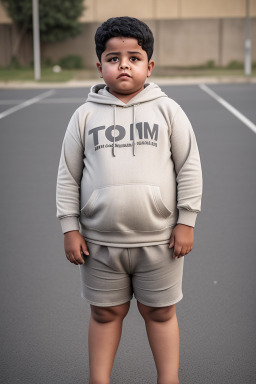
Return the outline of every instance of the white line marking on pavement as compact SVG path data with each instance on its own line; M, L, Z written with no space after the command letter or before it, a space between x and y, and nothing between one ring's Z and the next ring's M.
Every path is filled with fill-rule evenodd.
M1 113L0 114L0 119L1 119L19 110L27 107L51 95L55 92L54 90L50 90L39 95L24 102L5 111Z
M50 104L54 103L61 104L67 104L85 103L86 98L49 98L41 100L37 103L42 104ZM0 100L0 105L14 105L19 104L24 102L24 100L20 99L21 100L16 100L12 99L14 100Z
M256 125L240 112L230 104L226 101L204 84L198 84L199 88L200 88L207 93L221 104L227 109L240 120L255 133L256 133Z

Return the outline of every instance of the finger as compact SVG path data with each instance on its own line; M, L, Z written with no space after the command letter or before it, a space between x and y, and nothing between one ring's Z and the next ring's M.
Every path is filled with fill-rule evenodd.
M175 245L174 249L174 253L173 257L175 258L180 256L181 250L182 247L177 245Z
M78 265L78 263L74 254L71 262L76 265Z
M190 247L186 249L186 251L185 255L186 255L191 252L192 248Z
M85 254L82 250L81 252L81 260L80 264L84 264L85 262L84 258ZM87 255L86 254L86 256L87 256Z
M188 252L187 253L187 248L183 247L181 248L183 249L181 249L179 257L181 257L185 256Z
M80 252L81 255L79 259L80 260L77 260L79 264L84 264L85 263L84 259L84 255L85 255L83 251Z
M73 263L77 265L77 263L73 254L69 254L69 260L72 264Z
M170 240L169 248L172 248L174 245L174 236L172 233Z
M72 257L71 254L67 253L66 252L66 257L68 261L71 261Z
M180 254L179 258L184 256L188 254L191 250L190 248L186 248L186 250L184 251L182 250Z
M89 251L86 243L85 242L82 246L82 250L85 255L89 256Z
M74 258L76 262L77 265L82 264L84 264L84 260L82 255L82 251L79 252L81 253L76 253L74 254Z

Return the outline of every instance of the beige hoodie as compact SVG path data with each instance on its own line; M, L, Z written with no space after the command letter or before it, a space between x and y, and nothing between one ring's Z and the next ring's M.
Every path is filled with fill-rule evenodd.
M63 233L73 230L79 230L86 240L98 244L120 247L135 247L168 243L172 229L178 222L193 227L201 207L202 185L202 177L200 159L195 136L187 116L178 104L167 96L157 85L151 83L145 85L144 89L126 104L108 92L108 88L102 84L92 87L86 102L75 111L67 128L62 147L57 180L57 216L60 220Z

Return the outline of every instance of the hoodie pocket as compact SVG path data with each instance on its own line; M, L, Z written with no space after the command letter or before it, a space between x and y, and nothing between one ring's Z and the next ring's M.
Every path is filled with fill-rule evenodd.
M139 184L130 184L126 185L120 185L98 188L94 190L86 204L81 210L82 215L81 220L86 227L100 231L108 231L112 232L127 231L153 231L160 230L168 226L168 219L172 216L172 212L166 207L162 199L160 189L158 186Z

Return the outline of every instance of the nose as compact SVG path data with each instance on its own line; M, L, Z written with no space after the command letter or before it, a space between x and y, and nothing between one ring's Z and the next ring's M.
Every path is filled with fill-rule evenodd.
M120 69L129 69L130 67L129 62L125 59L124 59L120 61Z

